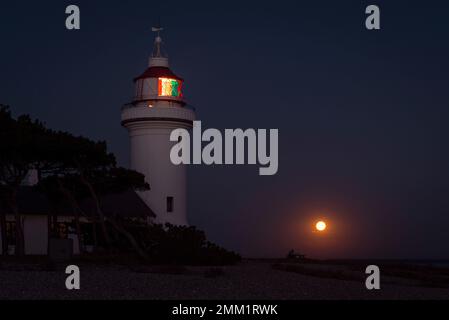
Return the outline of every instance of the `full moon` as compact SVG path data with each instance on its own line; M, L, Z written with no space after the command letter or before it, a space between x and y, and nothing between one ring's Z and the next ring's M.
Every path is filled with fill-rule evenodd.
M323 221L318 221L315 226L316 230L320 231L324 231L326 228L326 223Z

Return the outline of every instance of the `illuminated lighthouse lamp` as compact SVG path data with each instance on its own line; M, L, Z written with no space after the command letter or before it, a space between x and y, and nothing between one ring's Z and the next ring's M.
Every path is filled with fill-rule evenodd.
M182 98L182 81L180 80L168 78L158 78L158 96L165 97L173 97Z

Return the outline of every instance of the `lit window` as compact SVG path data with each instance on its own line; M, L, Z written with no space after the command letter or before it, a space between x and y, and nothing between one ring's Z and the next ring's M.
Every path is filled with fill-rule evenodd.
M180 80L165 78L159 78L158 81L158 95L161 96L178 97L182 97L181 86L182 88L182 83Z

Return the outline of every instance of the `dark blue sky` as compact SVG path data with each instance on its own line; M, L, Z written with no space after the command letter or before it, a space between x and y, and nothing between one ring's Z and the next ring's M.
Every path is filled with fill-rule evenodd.
M449 258L449 40L449 3L441 1L354 1L193 2L189 1L40 1L0 4L0 102L11 105L15 114L28 113L46 122L50 127L106 141L123 166L128 164L128 135L120 125L120 106L131 100L133 89L132 79L145 69L153 40L150 30L160 15L166 30L163 35L173 70L185 79L185 95L189 103L195 106L203 127L226 128L279 128L280 143L278 175L261 178L256 166L194 167L189 168L189 220L205 230L211 240L249 256L276 256L296 247L312 257ZM377 3L381 9L381 31L367 31L364 26L365 6ZM81 8L81 31L65 30L65 6L76 3ZM310 225L316 217L325 217L332 225L327 235L318 237L310 232Z

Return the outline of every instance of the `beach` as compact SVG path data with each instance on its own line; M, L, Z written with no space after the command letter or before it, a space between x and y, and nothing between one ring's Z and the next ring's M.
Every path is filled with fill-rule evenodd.
M212 267L158 267L80 264L81 290L66 290L65 285L66 274L62 265L53 270L40 269L30 265L19 267L2 263L0 270L0 299L136 299L155 300L178 299L186 300L205 299L224 300L257 299L268 300L272 299L291 300L344 300L377 299L449 299L449 287L424 287L415 281L390 277L381 278L381 290L367 290L363 279L365 275L356 271L350 276L336 279L335 274L341 275L341 273L330 273L325 270L337 270L342 267L321 265L302 266L299 271L294 268L289 271L281 270L271 261L259 261L245 260L236 266ZM318 272L310 271L317 268L322 270Z

